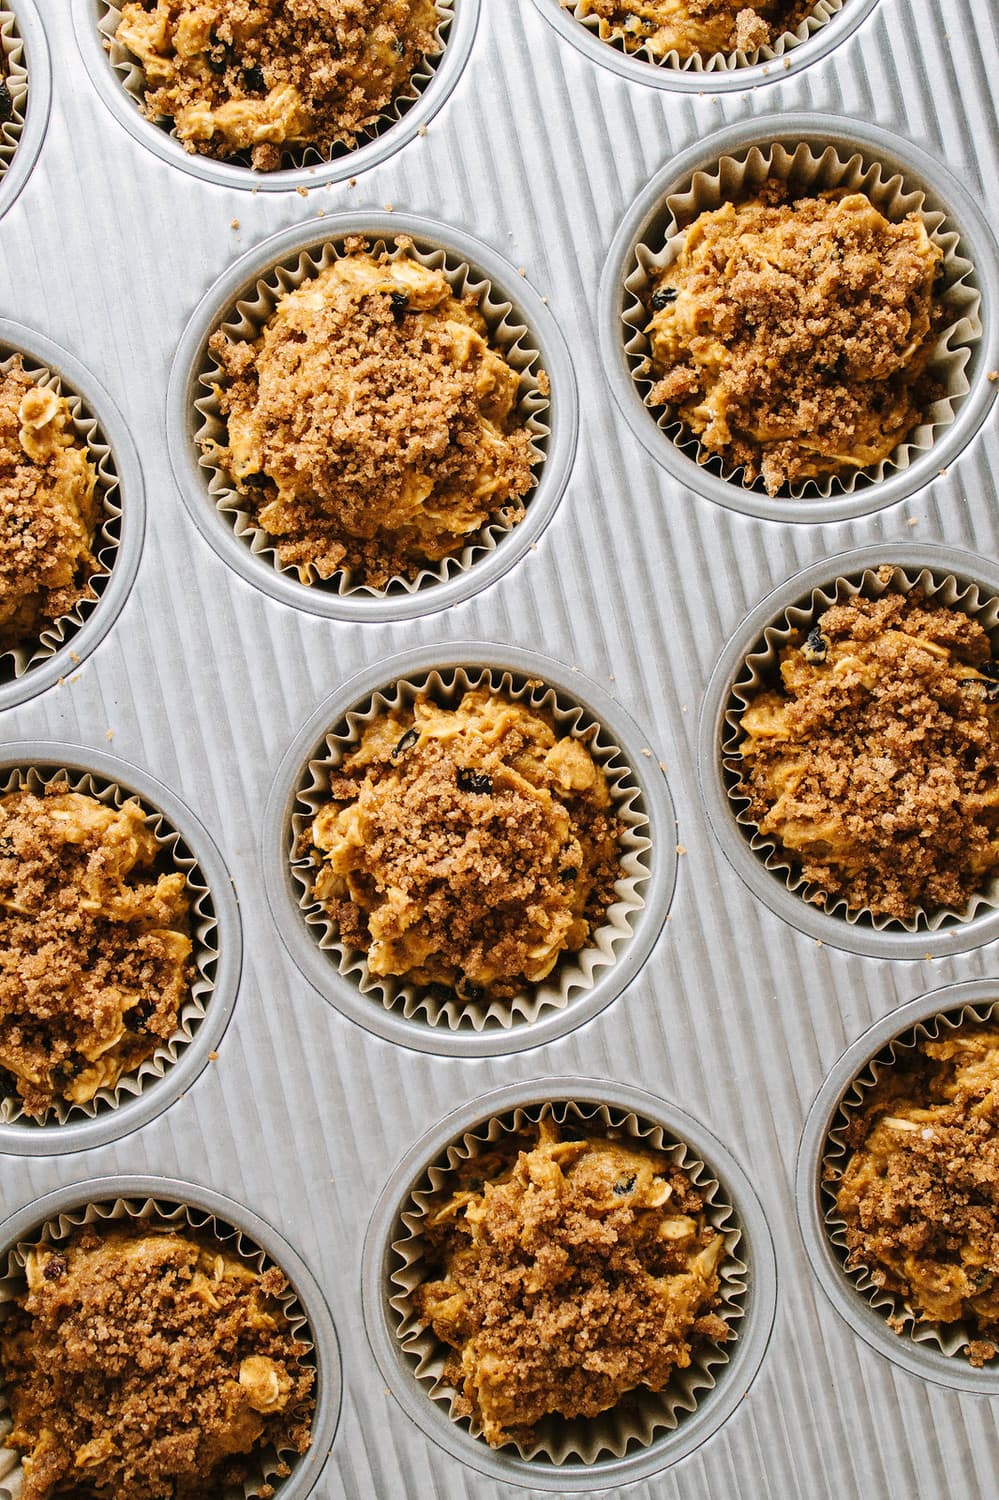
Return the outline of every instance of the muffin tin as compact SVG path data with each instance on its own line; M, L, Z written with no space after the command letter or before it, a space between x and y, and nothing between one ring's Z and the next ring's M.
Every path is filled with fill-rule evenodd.
M663 1123L760 1211L740 1209L765 1262L772 1235L777 1275L758 1279L778 1309L772 1337L765 1299L743 1358L649 1453L627 1452L579 1481L648 1500L714 1500L715 1495L992 1494L995 1414L952 1363L931 1372L874 1339L864 1298L847 1282L829 1307L820 1231L808 1230L818 1112L804 1137L797 1204L791 1177L809 1107L836 1061L872 1024L894 1036L898 1007L944 987L972 985L976 1005L993 997L993 916L907 939L904 952L851 945L784 912L731 865L745 839L710 789L719 774L712 723L744 654L773 615L854 562L940 568L997 593L999 439L996 434L999 177L994 149L996 41L957 1L853 0L785 57L744 70L673 70L624 58L551 0L458 0L441 66L401 121L351 157L270 177L191 157L137 112L99 44L97 0L42 6L7 0L23 28L32 91L26 130L0 187L0 315L34 332L33 354L91 404L115 456L125 518L148 512L133 533L135 575L109 610L125 542L102 599L40 692L0 706L5 753L100 769L100 755L183 832L219 899L238 907L247 946L231 1020L201 1065L163 1077L161 1107L139 1116L139 1099L80 1125L75 1157L0 1141L0 1212L24 1232L98 1177L102 1195L227 1196L226 1215L270 1251L261 1224L281 1227L275 1258L308 1267L328 1302L343 1358L343 1411L318 1437L301 1494L494 1500L573 1487L543 1456L505 1463L446 1416L393 1350L384 1325L384 1250L405 1192L451 1137L488 1114L555 1090ZM632 936L605 971L614 984L466 1051L447 1030L397 1016L354 987L317 982L286 937L300 919L278 861L290 794L335 717L400 673L401 652L415 673L470 665L537 673L609 730L639 782L658 852ZM191 392L207 327L269 264L351 230L434 238L493 284L531 333L553 382L549 438L526 521L463 574L394 601L333 596L317 611L217 521L194 456ZM767 503L684 459L669 463L626 364L620 268L673 185L762 137L826 142L899 170L955 223L983 327L967 366L969 389L932 449L835 510L826 499ZM115 1116L127 1128L93 1140L85 1129ZM47 41L55 84L47 131Z

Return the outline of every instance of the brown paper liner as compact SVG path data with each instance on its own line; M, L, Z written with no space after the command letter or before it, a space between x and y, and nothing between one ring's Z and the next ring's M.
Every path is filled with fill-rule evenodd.
M668 1156L702 1193L709 1222L725 1237L726 1253L720 1265L722 1302L717 1311L736 1333L745 1312L748 1267L739 1254L743 1231L723 1187L682 1140L673 1139L662 1127L627 1110L601 1105L559 1101L508 1110L457 1138L425 1173L398 1211L398 1236L391 1244L393 1268L390 1279L396 1290L390 1299L396 1324L395 1332L416 1376L431 1397L476 1438L482 1437L478 1421L454 1416L455 1391L443 1377L448 1351L412 1305L413 1291L426 1280L422 1226L431 1197L447 1190L449 1174L461 1163L546 1117L577 1123L594 1133L635 1141ZM694 1351L690 1367L676 1371L667 1388L658 1393L641 1389L627 1394L618 1405L595 1418L567 1419L552 1415L540 1422L534 1443L510 1442L524 1460L539 1458L558 1465L574 1459L587 1465L650 1445L662 1432L674 1430L697 1406L701 1397L715 1386L729 1358L726 1344L706 1343Z
M259 1275L273 1263L246 1233L202 1209L180 1203L155 1200L118 1198L112 1201L95 1202L61 1214L39 1226L31 1240L23 1240L6 1252L6 1265L0 1265L0 1324L5 1316L5 1308L21 1294L25 1285L23 1273L27 1251L40 1240L55 1245L68 1240L75 1231L88 1224L145 1219L216 1239L223 1250L246 1261ZM279 1500L283 1486L276 1467L282 1458L292 1467L300 1456L294 1452L262 1455L257 1475L240 1487L226 1485L218 1500L252 1500L268 1482L274 1486L275 1500ZM12 1428L5 1388L0 1378L0 1500L19 1500L21 1477L19 1455L2 1444ZM284 1312L293 1335L308 1347L304 1362L315 1364L311 1357L314 1346L308 1319L291 1285L281 1300Z
M966 372L973 346L981 339L980 295L973 283L973 265L961 254L960 237L942 211L926 208L925 192L898 173L890 175L878 160L866 160L858 150L846 157L830 144L821 153L804 141L791 152L779 143L752 145L692 174L689 184L667 196L653 230L654 238L634 247L634 263L625 280L626 294L622 315L625 349L632 375L650 414L666 437L697 464L734 485L766 494L762 478L746 485L743 469L703 446L699 438L667 409L652 406L651 393L657 377L651 373L648 300L655 278L679 255L684 230L701 214L729 201L743 202L754 198L768 179L787 182L796 196L810 196L840 188L864 193L885 218L898 223L911 211L920 215L932 242L943 252L942 276L935 295L947 309L948 321L940 329L928 368L945 393L930 405L915 428L888 458L869 468L784 485L780 493L795 498L829 498L852 493L909 467L955 419L958 407L971 388Z
M767 626L732 687L733 706L726 711L721 750L725 779L736 820L757 857L776 878L783 880L789 890L807 902L820 893L796 871L790 859L770 836L761 835L748 814L746 800L737 793L743 764L739 749L741 717L757 693L778 679L779 653L795 632L806 632L827 608L859 595L874 599L889 591L906 593L919 586L931 603L959 609L978 621L995 640L999 631L999 599L982 595L976 585L962 582L950 574L936 574L927 567L909 572L896 565L888 582L878 578L878 568L866 569L861 576L840 577L811 592L810 598L790 607ZM848 907L843 898L826 898L817 908L851 924L861 924L879 931L933 932L956 923L962 923L999 906L999 877L993 877L982 891L975 893L962 911L949 908L931 911L921 909L907 921Z
M326 737L327 754L303 766L288 842L293 874L300 891L299 905L319 947L327 953L341 975L348 976L373 1003L441 1028L485 1030L533 1021L546 1010L562 1009L591 988L603 969L615 961L615 949L632 937L631 919L644 907L641 888L648 877L648 820L640 805L640 788L617 745L580 705L562 701L553 688L506 672L470 668L428 673L390 684L346 715L346 721L332 727ZM310 896L315 867L293 854L301 836L309 830L320 806L329 801L328 775L359 742L367 723L393 708L410 704L423 690L441 704L457 703L466 691L481 685L531 707L548 709L560 731L581 739L606 775L614 809L624 828L620 839L621 874L615 886L616 899L589 943L579 954L565 954L548 978L513 999L464 1002L437 994L435 987L416 987L391 976L373 976L368 969L366 955L341 943L322 906Z
M76 1120L98 1116L140 1094L151 1083L162 1078L195 1036L211 1001L217 964L217 923L211 893L201 869L177 833L162 814L135 794L92 772L80 773L49 766L13 769L0 777L0 796L26 789L37 794L54 781L66 781L68 791L83 793L117 809L129 801L139 801L146 815L146 821L172 866L184 874L191 912L192 963L196 972L188 995L180 1007L176 1029L168 1040L159 1043L153 1055L131 1072L123 1074L113 1088L103 1088L85 1105L56 1100L39 1120L25 1115L18 1095L0 1095L0 1124L23 1123L26 1127L53 1128Z
M24 129L28 97L28 76L23 57L23 46L14 12L4 5L0 5L0 51L2 55L0 78L5 81L11 96L13 110L11 119L0 126L0 181L11 162Z

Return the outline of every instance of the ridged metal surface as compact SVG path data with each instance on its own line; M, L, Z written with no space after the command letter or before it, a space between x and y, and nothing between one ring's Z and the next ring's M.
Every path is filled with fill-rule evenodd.
M491 1087L546 1074L594 1073L648 1089L693 1114L727 1144L752 1179L773 1229L780 1281L776 1329L759 1377L730 1421L682 1465L628 1491L635 1498L992 1496L999 1476L994 1403L923 1384L870 1351L828 1306L807 1265L795 1222L792 1183L801 1124L827 1069L867 1024L933 987L999 973L994 946L945 960L884 963L819 947L756 903L713 842L699 799L695 760L698 707L716 657L744 614L790 573L833 552L884 540L933 540L996 556L999 449L994 415L960 458L926 490L879 514L838 525L782 526L725 511L681 489L637 445L607 392L595 336L598 278L616 226L649 177L678 152L726 123L777 110L817 109L875 121L938 156L999 223L999 19L990 0L884 0L845 44L798 76L725 98L647 90L596 66L557 35L531 0L486 0L468 68L426 134L357 180L301 195L242 192L203 183L159 160L124 131L97 96L76 48L68 0L39 0L53 56L53 112L38 166L0 226L0 315L34 326L87 363L124 411L145 468L149 526L136 585L115 627L70 681L0 717L3 740L58 739L114 752L169 784L216 837L236 882L248 944L242 987L218 1060L162 1118L115 1145L62 1159L0 1160L2 1214L64 1184L118 1171L187 1177L236 1198L279 1228L315 1272L330 1302L342 1346L345 1390L340 1430L317 1496L492 1500L525 1493L476 1476L431 1446L388 1397L364 1338L359 1305L360 1255L367 1221L380 1188L405 1150L447 1111ZM280 757L319 701L359 669L412 645L478 638L543 649L604 685L637 721L667 769L685 850L669 921L645 968L622 996L579 1031L533 1052L486 1060L442 1059L404 1051L350 1024L305 985L271 927L257 851L263 806ZM511 260L549 302L573 353L581 400L581 443L565 497L534 551L476 599L405 625L364 625L311 618L270 600L231 573L194 530L174 486L163 431L169 362L191 309L233 258L272 232L317 214L389 204L469 230Z

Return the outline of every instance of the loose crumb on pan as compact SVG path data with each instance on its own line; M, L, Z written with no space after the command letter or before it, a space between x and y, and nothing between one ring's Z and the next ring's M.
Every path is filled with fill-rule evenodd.
M903 1333L913 1320L960 1326L968 1338L962 1349L973 1366L982 1366L999 1352L999 1121L999 1031L966 1023L954 1032L944 1028L943 1039L900 1050L872 1089L864 1091L864 1106L852 1113L842 1136L851 1153L841 1172L827 1162L826 1175L834 1180L837 1212L845 1223L848 1270L868 1270L875 1285L900 1296L903 1306L887 1320L896 1332Z
M96 491L96 471L85 444L76 437L67 401L29 376L19 355L5 374L0 373L0 651L8 651L34 640L45 627L70 613L87 594L88 581L98 565L92 548L99 507Z
M808 631L798 631L780 653L780 683L757 692L742 715L737 794L748 799L750 817L762 835L773 838L813 890L808 899L820 905L843 899L851 909L907 921L921 911L962 910L999 870L999 671L983 626L960 610L928 601L918 588L905 593L891 588L878 599L856 597L826 609ZM892 568L878 570L882 583L891 584Z
M659 61L672 52L684 60L696 54L706 58L714 53L752 52L774 43L782 33L795 29L813 11L815 0L559 0L580 20L596 16L601 40L620 43L627 53L642 51Z
M211 1239L138 1220L128 1228L88 1226L56 1244L41 1242L27 1251L24 1290L0 1328L0 1372L14 1425L5 1442L21 1455L24 1478L21 1500L49 1500L65 1495L104 1500L216 1500L228 1487L257 1479L264 1456L276 1478L291 1472L283 1454L304 1453L309 1445L314 1373L301 1359L308 1349L291 1330L283 1306L288 1283L275 1266L260 1272ZM276 1492L268 1481L253 1483L252 1494L262 1500Z
M175 1032L179 1010L190 989L190 913L185 876L177 870L161 873L162 851L139 803L131 799L118 808L53 782L42 797L24 789L0 797L0 1096L18 1096L27 1115L40 1119L56 1101L82 1105L138 1066Z
M862 193L836 190L814 197L790 196L786 185L771 179L756 198L701 213L679 237L676 258L656 274L647 301L651 406L665 407L706 450L743 471L747 485L762 476L768 494L776 495L785 484L867 470L890 457L944 393L929 368L944 313L935 289L943 258L916 212L893 224Z
M337 146L353 148L409 86L413 73L439 48L436 33L440 18L432 0L127 0L114 36L138 60L143 73L144 111L153 121L167 121L188 151L225 159L247 152L254 169L280 169L286 151L312 146L325 158Z
M419 986L438 986L463 1003L510 999L548 976L563 955L579 952L605 917L620 872L619 826L605 776L583 741L557 732L549 713L483 689L468 690L455 707L440 707L427 696L374 718L365 728L359 743L330 775L330 801L320 808L302 849L312 859L311 896L322 904L342 943L366 954L369 972Z
M519 374L493 346L475 293L455 294L443 272L422 266L406 236L396 240L396 253L372 254L365 240L352 236L340 258L281 297L258 337L247 339L218 329L209 345L223 372L216 391L227 429L224 445L205 444L207 458L233 479L243 507L271 540L279 561L307 583L329 579L343 568L355 582L383 588L393 577L414 578L421 569L461 550L490 520L511 527L524 516L524 498L534 483L532 438L519 411ZM538 390L547 391L547 376L537 371Z
M491 1445L535 1441L537 1425L547 1416L594 1418L637 1389L661 1393L707 1341L724 1342L731 1330L714 1310L721 1302L718 1268L725 1251L724 1237L706 1220L704 1201L687 1176L665 1156L628 1139L578 1134L546 1117L529 1134L469 1159L454 1172L446 1190L431 1200L421 1226L428 1276L412 1297L418 1314L450 1349L443 1375L457 1393L452 1415L473 1418Z

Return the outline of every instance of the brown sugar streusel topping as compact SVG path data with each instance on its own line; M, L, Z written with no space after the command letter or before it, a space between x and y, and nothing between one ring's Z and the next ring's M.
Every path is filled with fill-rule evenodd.
M81 1105L140 1065L176 1028L179 1009L191 989L189 910L185 876L176 870L161 874L162 851L139 803L129 800L119 809L53 782L42 797L23 790L0 797L0 1095L18 1095L27 1115L41 1118L57 1100Z
M896 1332L903 1332L913 1313L917 1320L961 1325L970 1336L963 1349L972 1365L981 1366L999 1353L999 1031L967 1023L943 1040L922 1042L917 1048L900 1050L893 1064L885 1069L841 1134L851 1154L842 1171L827 1162L826 1177L834 1179L837 1212L845 1223L849 1269L868 1269L874 1284L900 1296L911 1314L900 1311L888 1320Z
M725 1251L724 1237L705 1219L704 1201L687 1176L665 1156L626 1139L582 1138L544 1117L530 1136L466 1161L455 1173L454 1187L432 1199L421 1225L429 1277L412 1295L417 1312L450 1349L443 1375L458 1393L451 1414L476 1419L492 1447L510 1441L533 1442L537 1424L552 1413L568 1419L597 1417L633 1390L660 1392L708 1341L724 1342L731 1329L714 1310L721 1302L718 1268Z
M482 688L466 692L455 708L442 708L426 697L370 721L358 745L330 776L330 802L320 809L303 843L312 860L311 895L321 903L343 943L365 953L371 974L393 975L417 986L442 986L464 1002L511 998L549 975L563 955L580 951L603 920L620 873L620 831L605 777L584 743L568 735L559 737L548 714Z
M990 639L980 624L959 610L929 603L920 591L884 593L878 600L858 597L827 609L808 633L800 632L780 653L780 686L758 692L740 718L742 739L737 794L748 799L750 816L761 834L772 837L815 891L809 899L821 905L841 898L851 908L902 920L944 908L960 910L999 870L999 668L992 659ZM888 583L892 569L882 568L879 576Z
M579 19L598 17L598 33L603 40L621 42L628 53L642 49L658 60L675 51L682 60L698 54L705 57L718 52L750 52L773 43L784 32L796 28L814 8L813 0L717 0L559 0L564 7L571 8Z
M225 159L246 152L254 169L279 169L286 150L310 146L326 158L337 144L353 148L409 84L425 57L440 49L435 37L440 18L432 0L129 0L123 6L114 37L138 59L144 75L144 112L154 121L167 120L188 151Z
M284 1312L287 1282L277 1267L258 1272L215 1241L138 1221L128 1229L85 1227L65 1242L37 1244L28 1251L25 1268L27 1286L0 1327L0 1372L14 1425L5 1443L20 1454L25 1478L20 1500L53 1500L57 1495L93 1500L216 1500L229 1487L255 1481L263 1454L279 1478L291 1472L281 1453L304 1453L309 1446L314 1373L302 1360L308 1349L295 1335ZM262 1499L275 1493L270 1483L254 1482L252 1494Z
M100 504L96 494L96 471L85 445L76 438L67 401L26 374L19 355L5 374L0 373L0 651L9 651L33 639L47 626L70 613L87 593L87 584L97 565L92 548Z
M524 499L534 482L532 440L519 411L519 374L491 344L476 293L455 294L443 272L425 267L412 255L412 241L400 236L396 254L371 254L364 239L352 237L341 257L280 299L259 336L249 341L218 331L209 344L224 373L216 391L227 428L225 445L205 444L206 458L233 479L243 507L272 540L279 561L309 584L345 568L356 582L382 587L394 577L413 578L422 568L460 550L491 519L510 527L524 516ZM547 393L547 376L538 372L538 387Z
M789 197L786 185L770 180L756 199L701 213L682 234L678 256L657 275L648 300L649 371L655 382L647 400L679 419L707 451L742 469L748 484L761 475L771 496L788 483L868 469L892 455L943 392L929 368L944 313L935 289L943 258L915 212L893 224L861 192L833 191L814 197Z

